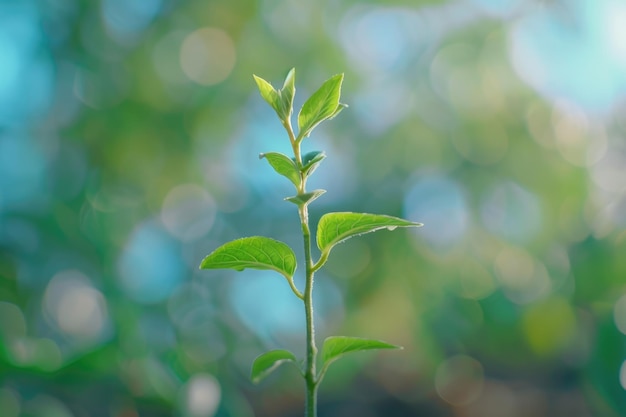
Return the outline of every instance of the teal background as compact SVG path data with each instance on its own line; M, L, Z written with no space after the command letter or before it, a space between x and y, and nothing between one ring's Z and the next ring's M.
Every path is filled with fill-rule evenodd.
M328 155L308 185L328 192L310 206L312 225L328 210L390 214L426 224L417 230L382 231L338 245L316 280L318 339L337 334L377 338L405 346L403 351L358 354L332 365L320 393L320 416L419 416L492 417L619 416L626 410L626 5L620 0L452 0L448 1L148 0L6 0L0 3L0 413L3 417L302 416L304 387L295 371L285 366L257 387L247 380L255 356L271 348L288 348L304 357L303 310L282 278L267 271L199 271L200 260L220 244L242 236L261 235L279 239L302 251L296 207L281 200L294 192L257 154L270 151L290 152L288 140L272 110L259 96L252 73L280 86L289 69L296 66L296 108L331 74L345 73L342 100L351 107L320 127L303 143L303 151L324 150Z

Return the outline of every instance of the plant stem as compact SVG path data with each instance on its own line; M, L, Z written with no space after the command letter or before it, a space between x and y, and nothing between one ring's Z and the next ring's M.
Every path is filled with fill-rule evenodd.
M317 348L315 343L314 320L314 315L312 298L314 278L313 263L311 257L311 250L310 231L308 221L308 210L306 204L299 207L299 211L301 222L304 241L304 249L306 268L306 282L304 294L304 301L306 320L306 340L307 344L306 365L305 377L306 385L306 408L305 417L317 417L317 393L316 364Z
M306 325L306 357L304 378L306 385L306 394L305 417L317 417L317 393L318 381L316 377L316 365L317 349L315 341L313 298L313 289L315 268L318 264L314 264L311 254L311 237L308 214L308 206L306 203L298 206L299 215L302 229L304 248L306 281L303 299L305 309ZM293 149L296 162L300 168L302 165L302 161L300 145L300 139L296 138L292 128L290 119L286 118L283 122L283 125L287 131ZM305 174L301 173L301 184L298 190L299 195L306 193L306 182L307 178Z
M287 132L294 152L294 156L298 164L301 166L302 160L301 155L300 144L295 135L292 127L290 118L288 118L284 120L283 119L282 123Z

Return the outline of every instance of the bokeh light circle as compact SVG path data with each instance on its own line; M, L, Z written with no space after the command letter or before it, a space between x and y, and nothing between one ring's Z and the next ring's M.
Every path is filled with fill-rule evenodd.
M435 381L435 385L437 392L442 399L451 404L457 406L462 406L470 404L476 400L482 393L484 381L484 372L482 364L470 356L464 355L458 355L448 359L440 364L436 372Z
M626 359L622 364L620 368L619 374L619 378L620 384L625 391L626 389Z
M220 29L210 27L206 27L197 30L188 35L183 41L180 52L180 63L183 70L187 77L196 83L208 86L220 83L228 77L234 67L236 59L235 43L227 33Z
M221 387L218 381L212 375L204 373L199 373L192 377L183 388L184 392L184 402L183 406L186 412L185 416L192 417L210 417L214 416L219 406L221 399Z
M216 213L216 205L211 195L204 189L198 185L190 184L185 184L174 187L169 192L164 200L161 213L161 219L167 230L173 235L182 241L186 242L198 239L208 233L213 225Z
M130 235L118 261L119 282L121 287L128 296L137 302L146 303L152 303L159 302L167 298L177 288L186 272L186 267L182 258L178 244L162 226L152 221L146 221L138 226Z
M613 311L614 321L617 328L620 332L626 335L626 294L623 294L618 300L615 304Z
M102 293L93 287L89 282L88 278L80 272L75 270L58 272L49 283L44 295L44 308L47 315L57 326L63 332L69 336L86 340L98 340L106 329L108 321L108 309Z

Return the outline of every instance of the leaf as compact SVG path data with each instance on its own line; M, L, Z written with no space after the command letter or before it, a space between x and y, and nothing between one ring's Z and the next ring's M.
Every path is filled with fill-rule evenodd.
M286 119L290 117L292 112L293 103L295 95L295 68L292 68L287 75L284 82L282 89L278 91L279 99L280 97L281 112L283 115L281 119Z
M305 169L314 163L320 161L326 157L325 153L322 151L312 151L305 154L302 158L302 162L303 166Z
M306 154L302 157L302 162L303 166L301 171L307 176L311 175L319 165L323 159L327 158L323 151L313 151Z
M302 205L311 203L313 201L326 192L326 190L320 189L299 195L294 196L285 198L285 200L293 203L299 206Z
M257 84L261 95L270 105L275 111L281 120L286 120L291 116L294 97L295 97L295 68L292 68L287 75L283 85L283 89L277 90L268 82L262 78L255 75L253 75L254 79Z
M294 354L289 351L280 349L269 351L257 357L253 363L251 373L251 380L255 383L257 383L267 376L279 366L284 363L293 363L297 368L297 360Z
M262 153L258 156L261 158L266 158L274 170L281 175L289 179L294 184L296 188L300 188L301 180L300 172L298 169L295 162L290 158L282 153L274 152L270 152L266 153Z
M299 136L302 138L308 136L313 129L318 124L324 120L329 118L335 114L339 105L339 101L341 92L341 87L343 79L343 74L337 74L324 82L320 88L310 96L303 105L299 113L298 118Z
M324 342L322 349L322 366L325 367L342 356L349 353L368 350L385 349L402 349L402 347L394 345L378 340L343 336L342 336L333 336L327 338Z
M282 242L266 237L255 236L238 239L227 243L219 247L203 259L200 266L201 269L233 269L240 271L249 268L263 270L273 270L283 275L291 282L293 276L296 269L296 259L295 255L289 246Z
M263 99L270 104L271 107L278 113L280 110L279 104L280 100L278 93L269 82L260 77L253 75L253 77L258 87L260 93Z
M319 249L323 252L328 252L337 244L351 237L383 229L393 230L398 227L417 227L422 226L422 224L391 216L361 213L343 212L329 213L322 216L319 222L317 230L317 244Z

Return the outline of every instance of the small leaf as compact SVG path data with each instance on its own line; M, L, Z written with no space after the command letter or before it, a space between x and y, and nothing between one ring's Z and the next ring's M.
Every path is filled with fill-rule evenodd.
M284 154L276 152L269 152L267 153L262 153L258 156L261 158L266 158L274 170L281 175L289 179L294 184L296 188L299 188L301 183L301 178L300 173L294 161Z
M302 157L302 162L303 166L301 171L307 176L311 175L319 165L322 160L326 158L325 152L321 151L313 151L306 154Z
M343 79L343 74L337 74L324 82L320 88L310 96L303 105L299 113L298 117L299 137L307 137L316 125L332 116L337 112L341 91L341 87Z
M281 110L279 105L280 99L278 93L269 82L260 77L253 75L253 77L258 87L260 93L263 99L270 104L270 105L277 113Z
M292 68L287 75L282 88L278 93L280 99L281 111L282 115L281 119L284 120L290 117L292 112L293 102L295 95L295 68Z
M275 111L281 120L286 120L291 116L294 96L295 96L295 68L292 68L289 72L285 80L282 90L277 90L268 82L260 77L253 75L254 79L257 84L261 95L270 105Z
M255 383L257 383L267 376L279 366L284 363L293 363L297 368L297 360L294 354L289 351L280 349L269 351L257 357L253 363L251 373L251 380Z
M317 230L317 244L319 249L323 252L328 252L337 244L345 240L354 236L376 231L382 229L392 230L398 227L417 227L422 226L422 224L391 216L361 213L343 212L336 213L328 213L322 216L319 222Z
M255 236L235 240L227 243L219 247L203 259L200 266L201 269L233 269L240 271L249 268L263 270L273 270L281 274L291 281L296 269L296 258L290 247L284 243L276 240L265 237Z
M293 203L299 206L302 205L311 203L313 201L326 192L326 190L320 189L299 195L294 196L285 198L285 200Z
M322 151L312 151L305 154L302 158L302 163L304 168L306 168L312 164L316 162L320 161L326 157L325 153Z
M347 353L369 350L382 349L402 349L402 347L390 344L379 340L342 336L334 336L332 337L328 337L324 342L322 350L322 366L326 367L331 363Z

